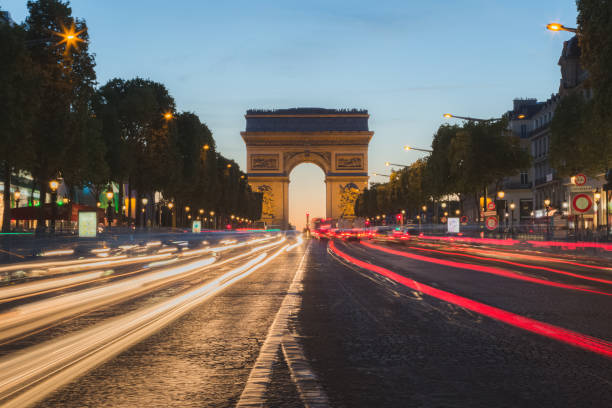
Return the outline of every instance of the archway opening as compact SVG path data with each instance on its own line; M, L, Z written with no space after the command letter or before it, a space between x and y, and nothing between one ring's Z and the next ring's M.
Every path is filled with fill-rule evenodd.
M320 167L311 163L302 163L294 168L290 173L289 196L289 223L294 226L298 231L302 231L306 226L306 213L310 213L310 221L314 218L324 218L326 215L326 198L325 175Z

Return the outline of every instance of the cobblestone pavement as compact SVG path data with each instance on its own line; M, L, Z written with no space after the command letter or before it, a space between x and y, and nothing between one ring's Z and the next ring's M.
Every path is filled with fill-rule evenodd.
M417 292L370 271L342 262L329 254L325 242L314 242L304 283L304 296L299 329L306 354L329 396L332 405L339 407L612 407L612 359L528 332ZM369 249L360 244L336 243L337 247L352 256L383 267L431 286L532 318L607 340L612 339L612 297L546 286L468 270L412 260ZM504 265L518 273L552 279L549 273ZM581 286L612 292L610 285L588 282ZM554 279L568 282L570 278ZM494 264L483 260L480 264Z

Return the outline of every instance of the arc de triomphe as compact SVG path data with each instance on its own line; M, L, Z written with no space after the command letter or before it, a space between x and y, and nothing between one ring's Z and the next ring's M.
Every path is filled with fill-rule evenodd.
M247 167L249 183L254 191L261 191L264 195L262 218L268 225L277 225L285 229L288 224L288 209L289 175L293 168L302 163L313 163L319 166L325 174L326 192L326 217L337 219L354 219L353 204L360 191L367 187L368 177L368 146L374 132L369 131L368 124L369 115L367 110L344 110L313 108L295 108L274 110L248 110L246 114L246 130L241 135L247 146Z

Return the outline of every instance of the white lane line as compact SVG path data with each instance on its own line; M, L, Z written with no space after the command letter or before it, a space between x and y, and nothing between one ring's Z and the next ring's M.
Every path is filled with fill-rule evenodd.
M316 377L307 362L301 348L288 328L289 319L296 316L299 311L301 303L302 280L305 268L305 260L309 250L308 246L300 262L288 291L272 323L254 366L249 375L247 382L236 407L263 407L265 403L265 395L271 380L273 365L276 360L277 353L282 344L283 352L291 374L292 379L295 383L303 403L307 407L329 407L327 396L319 386Z

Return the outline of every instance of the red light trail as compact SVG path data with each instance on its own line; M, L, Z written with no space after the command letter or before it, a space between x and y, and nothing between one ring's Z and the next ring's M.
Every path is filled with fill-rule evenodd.
M465 254L454 252L438 250L426 248L412 247L407 248L422 251L446 254L465 257L474 259L483 260L507 264L526 268L543 270L554 273L575 277L581 279L589 280L607 284L612 284L612 281L598 278L590 277L565 271L550 268L542 266L537 266L525 264L504 260L498 259Z
M508 278L525 281L542 285L562 288L566 289L586 292L608 296L612 296L612 293L603 292L584 288L579 286L550 281L533 277L523 275L503 269L493 267L470 264L427 257L387 248L363 242L363 245L369 248L415 260L457 268L471 270L501 276Z
M337 249L334 243L330 241L329 246L331 251L344 260L357 266L379 274L403 285L427 295L461 307L466 309L530 332L537 334L589 351L594 352L612 359L612 343L605 340L586 335L532 319L501 309L429 286L398 274L382 267L365 262L351 256Z

